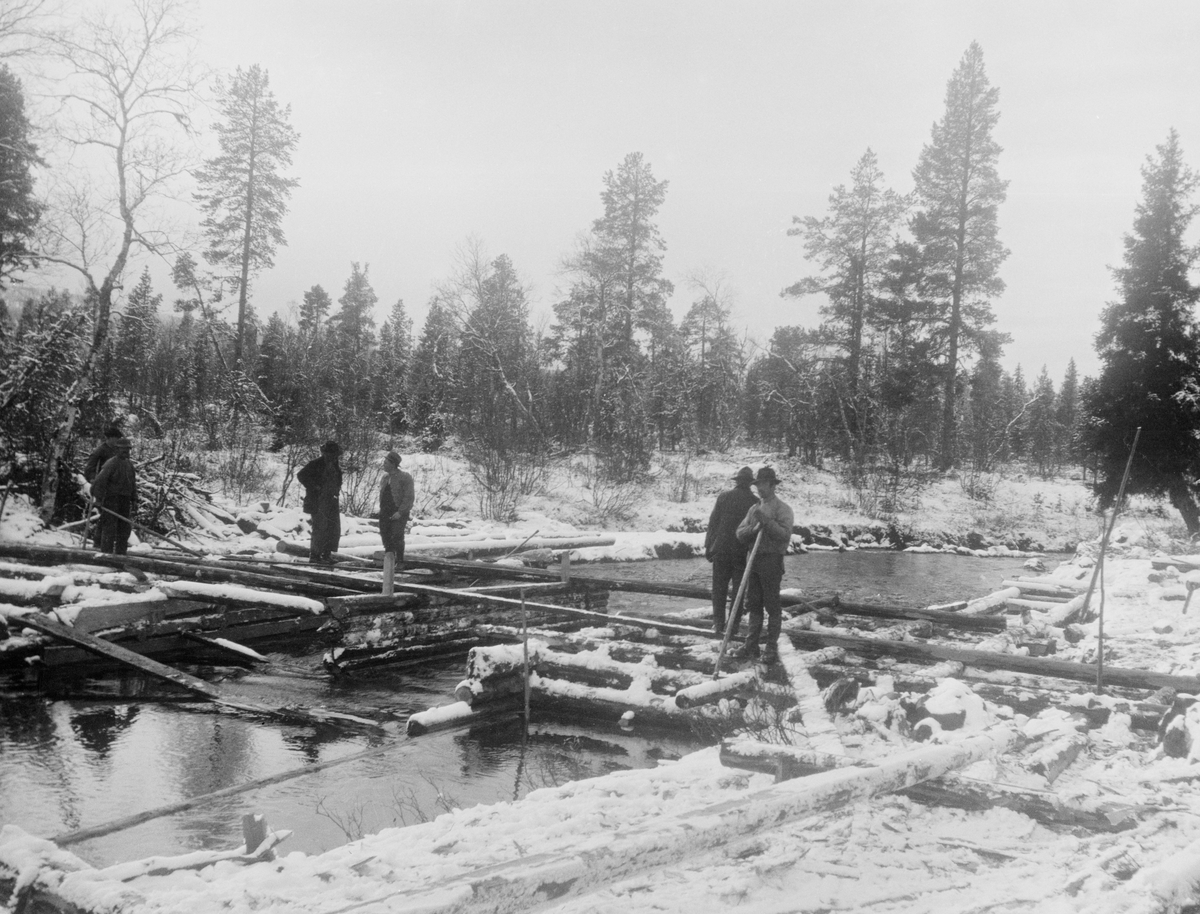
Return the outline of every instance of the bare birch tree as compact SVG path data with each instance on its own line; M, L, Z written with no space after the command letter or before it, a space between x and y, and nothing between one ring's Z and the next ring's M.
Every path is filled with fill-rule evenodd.
M59 106L54 122L67 156L57 167L43 222L41 259L80 274L92 312L92 331L79 376L64 398L42 482L41 513L47 522L55 511L61 458L70 440L81 400L91 385L110 330L113 306L132 253L138 250L165 255L170 235L155 206L169 196L191 161L185 144L190 112L202 74L192 61L190 34L175 0L131 0L117 10L107 5L85 13L68 32L48 35L51 63L58 68L54 94Z

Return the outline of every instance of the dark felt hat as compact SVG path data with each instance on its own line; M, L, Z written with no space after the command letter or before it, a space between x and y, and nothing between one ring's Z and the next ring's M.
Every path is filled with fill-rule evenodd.
M335 441L330 440L323 444L320 449L321 453L328 453L338 457L342 452L340 445Z
M778 484L780 481L772 467L764 466L758 470L755 479L755 483L765 482Z
M385 462L391 463L398 466L402 461L401 455L397 452L391 451L385 456Z
M733 477L735 481L740 482L744 481L749 482L754 480L754 473L750 466L742 466Z

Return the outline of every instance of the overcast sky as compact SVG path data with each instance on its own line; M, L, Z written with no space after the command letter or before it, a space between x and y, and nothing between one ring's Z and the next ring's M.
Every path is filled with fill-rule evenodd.
M301 136L292 173L301 180L284 225L289 244L253 286L254 304L262 316L296 301L315 283L339 298L353 261L369 264L381 320L400 296L420 331L433 288L453 272L456 248L475 235L490 255L507 254L531 288L534 313L548 314L565 282L556 265L601 212L602 175L638 150L669 189L658 219L678 319L697 297L687 280L697 269L724 276L734 295L733 320L764 344L777 325L817 323L817 301L780 299L779 290L809 273L799 239L786 236L793 216L824 215L829 193L871 147L893 189L909 192L913 166L943 108L946 83L973 39L982 45L988 77L999 90L1000 175L1010 182L999 235L1012 254L1001 270L1008 289L994 304L998 327L1014 337L1004 360L1033 380L1045 364L1057 386L1071 356L1084 374L1097 371L1092 341L1100 308L1114 295L1109 267L1120 263L1122 236L1131 228L1144 160L1175 126L1191 164L1200 166L1200 5L1192 2L862 2L707 2L703 0L403 2L392 0L199 0L200 56L219 71L260 63Z

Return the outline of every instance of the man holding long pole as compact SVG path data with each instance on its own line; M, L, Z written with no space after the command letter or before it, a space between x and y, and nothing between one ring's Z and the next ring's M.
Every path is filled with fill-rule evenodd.
M755 561L747 567L748 588L746 598L749 626L744 646L734 655L753 660L759 660L759 639L762 631L764 608L767 616L767 630L762 655L763 663L778 662L777 644L781 629L781 611L780 592L784 567L783 559L791 543L794 515L792 509L775 494L780 480L770 466L759 469L754 482L761 502L751 507L736 531L738 539L747 543L752 542L761 530L762 536Z

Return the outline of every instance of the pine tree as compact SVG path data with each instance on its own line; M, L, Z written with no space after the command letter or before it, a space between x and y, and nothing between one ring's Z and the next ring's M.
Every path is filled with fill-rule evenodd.
M319 285L315 285L303 294L303 301L300 309L299 326L300 332L306 337L310 339L318 335L332 308L332 300L326 291Z
M984 69L982 49L972 42L948 84L943 118L933 126L931 141L923 148L913 175L918 209L910 223L913 236L923 256L926 288L940 307L936 331L943 353L943 406L939 466L945 470L955 465L955 410L958 369L962 351L975 335L994 321L990 300L1004 290L997 273L1008 252L998 240L997 212L1006 195L1007 182L998 178L997 163L1001 149L992 136L999 118L997 89L991 87Z
M789 298L824 293L830 301L821 309L846 355L847 398L852 405L857 405L865 331L872 301L877 297L892 250L894 229L908 205L906 198L885 187L876 155L869 148L851 172L852 186L838 185L828 199L828 213L824 218L795 217L789 235L802 237L806 256L819 267L823 276L805 278L782 291L781 295Z
M209 243L205 256L210 264L230 270L230 280L238 292L238 313L233 362L234 371L241 369L247 322L247 303L251 277L263 268L271 268L276 248L287 243L281 226L292 190L300 183L282 174L290 164L298 136L289 123L290 106L280 107L270 89L268 73L256 64L245 70L238 67L231 81L217 83L218 103L223 120L214 125L221 152L195 173L200 190L195 196L206 216L202 224Z
M680 335L687 366L695 376L684 392L691 409L698 445L724 450L740 431L740 405L744 371L742 350L730 322L730 311L724 296L719 288L704 289L704 295L692 305L680 326Z
M615 172L607 172L603 179L605 188L601 195L605 215L594 221L593 230L601 256L608 262L617 279L617 299L620 309L619 321L622 338L627 345L632 343L635 328L646 326L664 306L673 290L672 284L661 276L662 254L666 247L654 220L665 199L668 181L658 182L639 151L627 155Z
M1097 462L1096 492L1105 507L1116 499L1137 427L1142 429L1126 492L1165 495L1180 513L1191 536L1200 532L1196 482L1200 469L1200 450L1194 430L1200 425L1200 335L1193 312L1200 290L1189 278L1199 252L1183 240L1198 207L1190 201L1199 178L1184 162L1178 135L1173 129L1142 168L1143 185L1132 231L1124 237L1124 265L1113 270L1120 298L1104 308L1095 344L1103 369L1086 398L1086 441Z
M24 110L24 98L20 82L5 64L0 63L0 289L4 288L7 278L31 265L34 259L30 243L42 211L42 205L34 198L33 167L43 164L30 138L30 125Z

